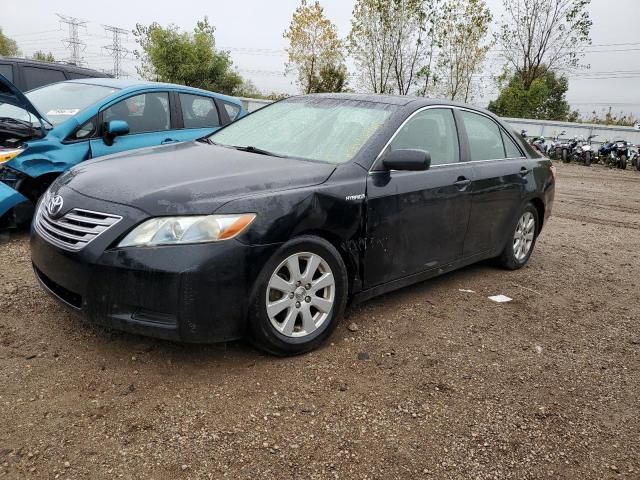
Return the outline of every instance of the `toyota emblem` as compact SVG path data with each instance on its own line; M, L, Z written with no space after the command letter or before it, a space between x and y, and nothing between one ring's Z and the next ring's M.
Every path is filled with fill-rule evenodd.
M47 202L46 207L47 212L49 216L54 217L59 214L62 209L64 203L63 199L60 195L56 195L50 197Z

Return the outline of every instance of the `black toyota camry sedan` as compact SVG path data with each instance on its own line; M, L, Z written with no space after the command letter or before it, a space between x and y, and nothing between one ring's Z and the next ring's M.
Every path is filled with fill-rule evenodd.
M196 142L149 148L83 163L58 179L41 199L32 228L32 257L35 274L45 290L93 323L141 334L180 341L205 343L246 337L263 350L280 355L303 353L321 344L336 326L348 300L359 301L492 257L506 269L518 269L528 262L542 228L551 213L556 175L550 161L531 149L512 129L488 112L460 104L407 97L326 94L295 97L268 106Z

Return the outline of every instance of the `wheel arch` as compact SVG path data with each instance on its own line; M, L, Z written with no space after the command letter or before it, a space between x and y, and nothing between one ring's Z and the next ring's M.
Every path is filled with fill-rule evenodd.
M359 264L359 259L357 254L354 256L353 252L347 247L348 243L346 242L333 232L319 229L313 229L298 233L295 238L302 236L313 236L318 237L330 243L339 253L347 269L347 279L348 283L347 287L348 295L350 296L354 293L354 287L360 283Z
M536 209L538 216L539 223L538 234L542 231L545 219L545 206L543 200L537 197L533 197L530 201Z

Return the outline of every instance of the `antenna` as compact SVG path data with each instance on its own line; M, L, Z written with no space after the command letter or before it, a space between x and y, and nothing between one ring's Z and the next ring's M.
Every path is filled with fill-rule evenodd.
M70 57L66 60L74 64L79 66L83 64L85 60L81 57L81 53L86 49L86 43L80 40L78 32L79 27L86 27L87 21L78 18L60 14L55 14L60 18L60 22L68 25L69 33L69 37L62 40L63 44L70 50Z
M117 78L126 77L127 73L122 70L121 65L122 60L130 51L122 46L122 40L121 36L127 36L129 32L125 29L114 26L106 25L102 25L106 32L110 32L112 35L112 44L102 47L109 51L114 61L112 74Z

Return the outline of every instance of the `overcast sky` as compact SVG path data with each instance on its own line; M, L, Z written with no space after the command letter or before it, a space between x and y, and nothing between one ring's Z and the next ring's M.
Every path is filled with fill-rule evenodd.
M136 23L149 24L155 21L163 25L174 23L187 30L192 30L196 21L206 15L215 26L217 46L229 50L236 66L242 75L252 80L259 89L265 92L278 91L296 93L295 78L283 76L286 43L282 35L299 0L182 0L178 2L163 2L147 0L111 0L107 2L91 2L84 0L3 0L0 25L5 33L16 40L23 54L29 55L38 50L50 51L59 59L68 55L62 41L67 35L66 26L61 26L55 13L78 17L87 21L86 28L80 30L81 39L88 44L83 54L88 66L101 69L112 69L112 61L102 46L111 43L101 24L113 25L131 30ZM571 77L568 98L573 107L586 112L612 105L616 111L631 111L640 114L640 0L592 0L590 11L593 22L592 34L593 46L588 48L585 63L591 64L591 69ZM351 13L355 0L321 0L326 14L337 26L340 35L344 37L349 33ZM484 106L497 93L489 81L485 88L485 96L477 101ZM501 0L486 0L496 19L501 15ZM135 77L135 63L130 54L123 66ZM137 46L130 34L123 44L132 50Z

